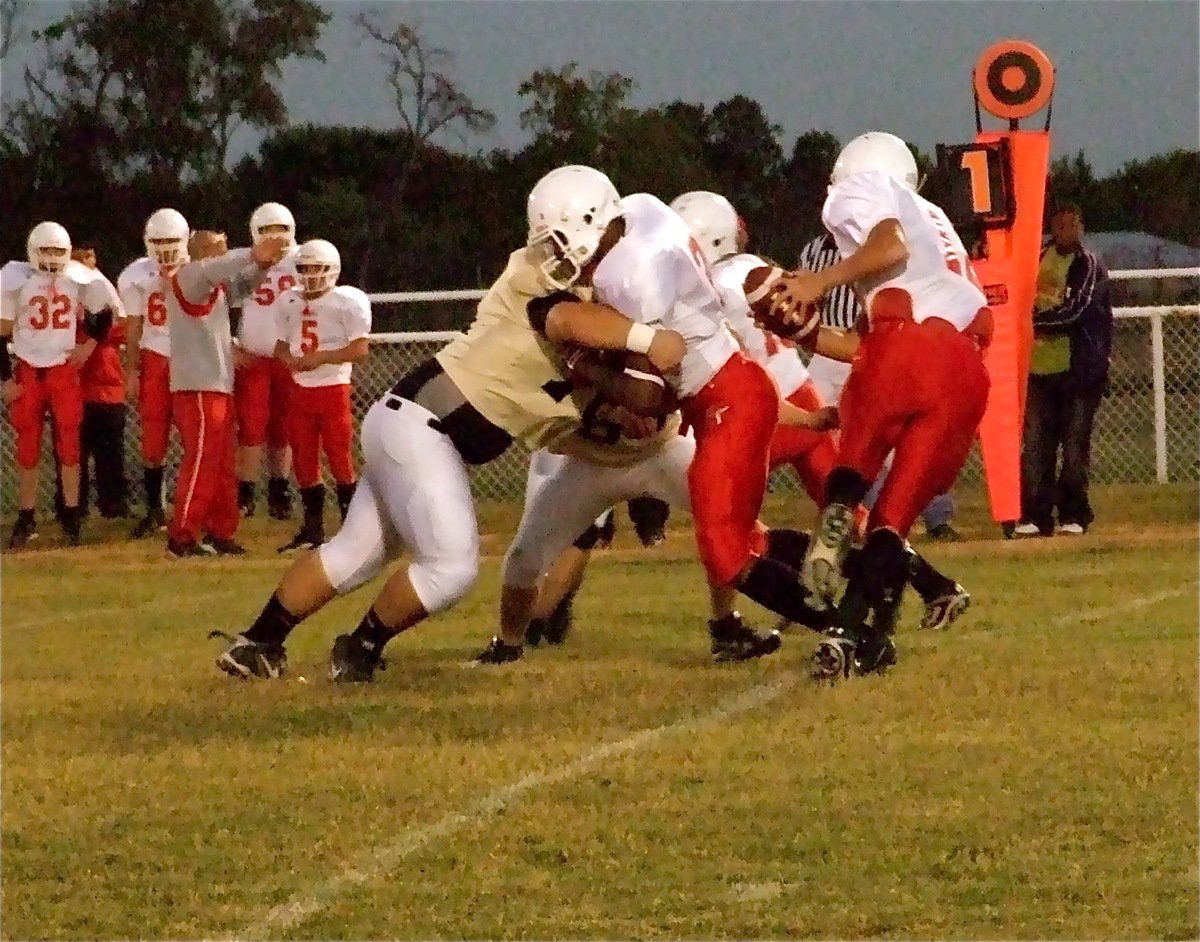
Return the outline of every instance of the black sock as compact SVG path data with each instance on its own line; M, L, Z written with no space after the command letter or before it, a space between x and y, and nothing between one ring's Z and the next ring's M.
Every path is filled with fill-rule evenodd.
M242 634L249 640L268 645L282 645L293 628L302 620L301 616L294 615L285 608L280 601L277 593L273 593L253 625Z
M807 533L795 530L773 528L767 532L767 549L765 555L782 563L795 570L799 571L809 546L809 537Z
M318 484L313 486L299 489L304 511L304 528L324 533L324 516L325 488L323 484Z
M356 482L344 483L336 483L336 497L342 521L344 521L348 512L349 506L356 489Z
M273 476L268 479L268 501L272 504L286 504L289 500L289 492L288 481L286 477L275 477Z
M239 480L238 485L238 496L237 498L239 507L244 507L252 503L255 497L256 486L253 481Z
M594 549L601 535L601 530L594 522L574 541L573 546L578 549L585 552Z
M401 632L385 625L372 606L364 616L352 634L360 641L364 649L378 655L390 640Z
M869 607L872 614L869 630L862 633L878 635L890 634L894 628L894 622L909 574L909 559L903 540L892 530L878 529L870 534L852 571L850 584L839 610L839 622L845 630L849 630L848 621L857 618L860 622L864 616L856 609L844 614L841 608L851 606L852 599L855 605Z
M955 587L956 583L937 570L923 556L909 549L909 573L908 580L923 601L927 603L953 592Z
M813 610L807 603L806 594L794 569L770 557L760 557L738 585L741 593L788 620L819 631L829 624L828 614Z
M826 504L837 503L852 507L857 506L865 497L870 487L870 483L858 473L848 468L842 467L836 467L830 474L827 481L826 494Z
M144 486L146 493L146 502L148 513L161 512L162 504L163 467L159 467L145 467L143 472Z
M23 508L19 510L17 521L19 523L33 524L35 521L35 509L31 508Z

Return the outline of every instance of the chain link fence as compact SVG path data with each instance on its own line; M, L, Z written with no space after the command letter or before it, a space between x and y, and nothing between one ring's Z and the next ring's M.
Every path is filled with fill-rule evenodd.
M1121 311L1116 322L1109 391L1097 415L1093 443L1092 479L1098 483L1200 480L1200 319L1192 308L1144 313L1142 308ZM359 418L399 377L437 351L454 335L450 334L377 334L368 362L355 368L354 407ZM502 501L521 499L524 491L528 451L516 444L504 456L486 466L470 469L474 490L479 498ZM15 442L10 421L0 421L0 459L3 463L3 508L6 513L16 509ZM126 425L127 476L133 503L141 504L140 429L135 410L130 408ZM40 507L51 507L54 488L53 464L49 457L49 429L43 439L43 471L39 485ZM173 435L167 460L166 493L171 495L180 454L177 437ZM961 475L964 483L982 480L982 467L977 447ZM780 472L771 484L777 490L799 489L790 472ZM1156 369L1156 348L1161 350L1161 369ZM1161 331L1161 343L1156 343L1155 333ZM1156 411L1164 421L1156 423Z

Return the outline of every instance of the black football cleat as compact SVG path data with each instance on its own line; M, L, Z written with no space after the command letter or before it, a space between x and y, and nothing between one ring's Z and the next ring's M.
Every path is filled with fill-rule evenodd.
M854 671L857 675L882 674L897 662L897 651L890 635L880 635L876 634L858 641L854 655Z
M167 544L166 555L169 559L210 558L215 555L215 549L205 542L183 541L177 541L169 539Z
M208 535L200 543L200 549L210 555L223 556L245 556L247 552L244 546L232 539L220 538Z
M282 555L304 550L318 548L324 541L324 534L315 532L312 528L306 526L301 528L291 540L277 549L277 553Z
M21 511L18 516L13 528L8 545L9 550L21 550L30 542L39 536L33 511Z
M830 638L819 643L813 653L811 675L814 680L832 683L850 676L855 664L855 643L848 638Z
M330 655L329 678L336 683L365 683L373 680L376 670L386 669L386 664L379 649L370 646L360 638L350 634L341 634L336 637Z
M242 633L232 637L224 632L215 630L209 633L209 638L224 638L232 643L216 660L216 666L225 673L239 679L259 678L264 679L280 679L287 674L287 656L283 645L267 645L247 639Z
M779 650L782 643L780 633L775 630L764 633L758 632L746 624L739 613L735 612L718 620L710 620L708 625L711 642L710 649L714 661L719 663L750 660L772 654Z
M502 664L514 662L523 659L523 647L519 645L509 645L498 637L494 636L489 644L475 659L476 663L483 664Z
M131 539L141 539L166 529L165 514L161 508L153 508L148 511L146 516L136 525L131 533Z

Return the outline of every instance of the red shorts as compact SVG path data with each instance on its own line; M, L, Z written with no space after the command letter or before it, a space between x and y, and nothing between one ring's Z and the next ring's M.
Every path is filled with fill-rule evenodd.
M829 474L837 463L837 440L834 432L820 432L809 429L781 424L776 428L771 443L770 465L772 469L787 462L792 465L811 499L820 506L824 505L826 484ZM788 403L806 411L815 411L824 405L812 381L808 380L787 398Z
M141 425L141 451L143 463L148 467L158 467L163 464L167 450L172 419L172 396L169 386L170 375L169 358L144 348L140 353L139 365L138 408Z
M839 405L841 432L839 465L852 469L869 482L876 479L889 452L895 450L892 467L871 512L868 529L889 528L905 537L923 508L936 496L948 490L962 469L986 407L989 382L978 343L945 321L936 318L925 322L885 321L865 336L857 353Z
M765 535L757 522L766 488L771 441L779 418L779 394L777 385L765 369L739 353L734 355L702 389L682 402L683 419L694 431L697 449L687 475L699 555L712 584L730 586L751 558L765 550Z
M308 387L297 384L293 387L290 410L290 427L294 474L299 488L312 487L320 482L319 451L324 450L331 474L339 485L353 483L356 479L351 453L353 434L353 418L351 406L351 386L347 384Z
M20 387L20 396L8 407L16 438L16 454L18 465L27 471L36 468L39 460L44 417L48 408L52 418L55 452L61 465L69 467L80 463L80 426L82 421L83 403L78 367L69 363L45 368L36 368L18 358L13 376Z
M239 445L247 447L266 445L274 451L288 446L288 413L290 397L294 384L291 372L283 362L273 357L251 356L247 363L235 370L234 392L237 420L237 440Z

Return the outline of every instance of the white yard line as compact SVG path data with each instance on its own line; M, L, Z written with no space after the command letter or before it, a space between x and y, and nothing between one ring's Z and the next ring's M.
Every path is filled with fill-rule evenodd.
M1161 602L1187 594L1196 596L1198 587L1192 583L1173 589L1165 590L1151 595L1132 599L1109 606L1092 608L1061 615L1049 621L1049 624L1054 626L1071 623L1097 621L1102 619L1155 605Z
M372 852L359 862L309 890L295 895L240 931L232 938L247 939L276 937L322 911L347 890L389 873L405 858L429 845L443 841L457 831L486 819L533 790L579 778L596 767L639 751L664 738L691 731L708 724L727 720L772 701L796 685L802 675L800 671L790 671L780 679L750 688L722 701L712 710L666 725L642 730L620 741L600 744L579 758L562 765L528 774L512 784L495 789L464 808L449 813L433 823L407 828L391 843Z

